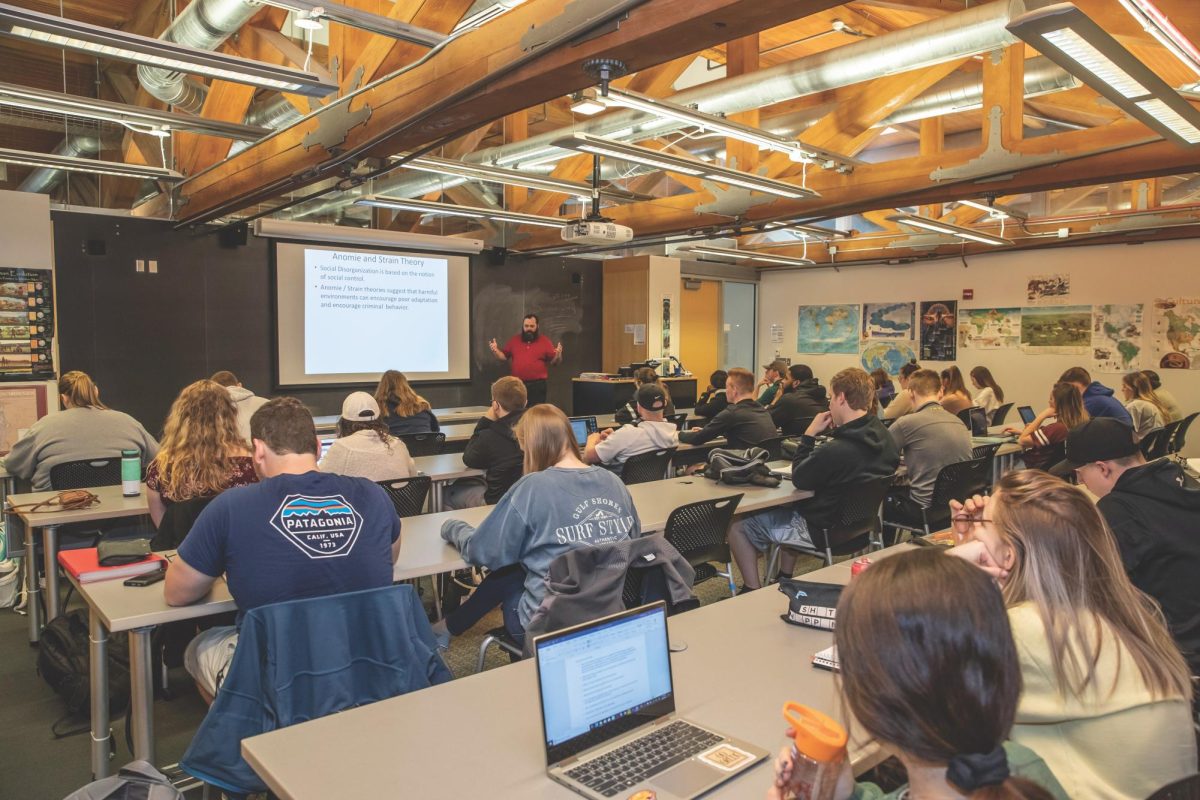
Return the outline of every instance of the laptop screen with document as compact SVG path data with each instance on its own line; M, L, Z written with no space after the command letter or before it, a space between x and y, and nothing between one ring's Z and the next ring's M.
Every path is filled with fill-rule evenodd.
M535 651L548 764L554 763L675 711L664 604L660 602L537 638Z
M581 448L585 446L589 435L597 430L597 422L595 417L570 417L569 421L576 439L577 445Z

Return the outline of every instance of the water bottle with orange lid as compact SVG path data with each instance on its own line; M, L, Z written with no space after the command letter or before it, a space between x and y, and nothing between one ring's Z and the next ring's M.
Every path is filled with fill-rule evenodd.
M791 775L783 794L784 800L832 800L846 756L847 732L843 726L825 714L798 703L789 702L784 705L783 716L794 733L791 751L792 764Z

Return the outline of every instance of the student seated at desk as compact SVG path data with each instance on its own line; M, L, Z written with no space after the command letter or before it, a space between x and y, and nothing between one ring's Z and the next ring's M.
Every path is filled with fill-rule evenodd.
M523 474L523 456L514 428L524 413L527 403L527 390L524 382L514 376L504 376L491 385L491 406L483 417L479 420L462 456L463 464L469 468L485 470L486 474L483 478L468 478L455 480L444 490L443 501L446 509L460 509L495 504Z
M920 366L915 359L901 367L898 376L899 390L896 395L884 410L882 417L886 420L897 419L913 411L911 396L906 390L908 386L908 381L912 374L919 370Z
M430 403L414 391L403 373L395 370L387 370L383 375L374 393L374 397L381 411L382 417L392 435L397 436L420 433L436 432L440 430L439 422L431 409Z
M85 372L72 371L61 375L58 384L63 411L48 414L33 424L22 438L17 440L3 462L8 472L15 477L32 481L33 491L51 490L49 474L51 467L64 463L102 457L119 458L122 450L130 449L139 451L144 468L155 456L159 448L158 443L137 420L127 414L110 409L101 402L98 388Z
M590 434L586 443L584 462L591 464L601 464L619 475L622 471L624 464L630 457L640 454L678 446L679 433L675 425L664 420L664 412L668 401L661 388L655 383L644 383L639 388L636 395L637 411L642 421L638 426L626 425L616 430L610 429Z
M380 409L374 398L366 392L358 391L345 397L337 426L337 436L318 464L320 471L354 477L362 477L375 482L409 477L417 474L418 470L404 442L389 433L387 425L380 417Z
M1157 604L1134 587L1125 572L1115 540L1093 502L1082 490L1044 472L1025 470L1006 473L990 498L973 497L964 504L952 502L954 532L962 544L949 551L979 566L999 581L1020 659L1023 689L1011 738L1042 756L1071 798L1146 798L1163 786L1197 773L1197 752L1192 720L1192 682L1188 667L1166 627Z
M804 430L792 430L793 426L802 420L811 419L828 410L829 404L826 390L814 377L811 368L804 364L793 364L788 369L787 378L784 383L783 394L770 410L773 422L785 435L800 434Z
M1182 410L1173 394L1162 385L1160 376L1153 370L1142 370L1142 374L1146 377L1153 391L1166 410L1166 422L1178 421L1184 417Z
M634 375L635 389L633 396L623 405L614 412L614 419L620 425L639 424L636 402L637 392L640 387L647 384L655 385L662 391L667 404L663 414L670 415L676 413L668 387L655 370L648 367L637 369Z
M1004 393L1002 389L997 383L988 368L983 366L975 366L969 373L972 384L978 393L972 398L972 405L983 408L990 423L995 412L1004 401Z
M441 647L448 647L450 636L464 633L499 604L508 634L523 644L525 627L544 597L546 568L558 555L576 547L610 543L640 536L640 522L628 490L614 474L600 467L587 465L578 458L578 446L569 421L560 409L545 403L528 408L515 429L524 454L525 475L512 487L476 529L459 520L446 520L441 529L442 537L458 549L469 564L492 570L461 607L433 626Z
M250 442L250 430L249 421L254 412L268 401L267 398L259 397L250 390L244 387L236 375L228 370L222 370L213 374L210 380L225 388L237 411L237 426L240 434L248 446Z
M1133 422L1124 407L1114 396L1113 390L1097 381L1092 381L1090 373L1082 367L1074 367L1067 370L1059 377L1059 381L1074 385L1081 394L1084 406L1091 418L1112 417L1131 426Z
M840 689L846 707L874 742L896 756L907 771L907 785L888 794L871 782L855 784L847 759L834 797L840 800L888 800L983 797L1011 800L1066 800L1068 796L1045 761L1033 750L1009 740L1022 687L1018 654L1000 593L986 576L935 550L916 550L881 559L847 586L838 603L834 636L840 668ZM791 747L786 746L776 763L776 782L767 796L779 800L792 772Z
M213 497L230 488L258 482L248 441L239 431L236 408L226 388L211 380L200 380L184 388L171 406L158 453L147 469L145 478L149 511L155 527L160 529L168 508L192 499ZM182 522L172 531L161 531L169 540L155 538L154 549L172 549L180 543L173 539L181 527L191 528Z
M918 370L909 377L906 391L910 397L913 411L895 421L887 430L904 459L909 486L892 488L887 497L885 518L920 526L923 509L929 507L938 474L946 465L971 459L972 454L971 433L958 417L948 412L940 403L941 383L938 374L931 370Z
M765 440L779 435L768 410L754 400L754 375L746 369L735 368L728 371L726 386L727 407L711 419L704 428L679 433L679 442L690 444L702 444L716 438L725 437L728 448L741 449L752 447Z
M779 398L781 394L787 373L787 364L781 359L776 359L768 365L764 365L764 376L758 383L756 387L758 394L756 398L759 404L768 408L772 407Z
M956 415L961 411L971 407L973 403L966 390L961 372L957 366L953 365L941 371L942 394L941 405L950 413Z
M1055 465L1050 462L1057 450L1055 446L1065 441L1069 432L1090 419L1078 391L1071 383L1057 382L1052 389L1049 406L1041 412L1019 432L1018 442L1024 450L1022 456L1026 468L1048 470ZM1015 430L1005 429L1011 433Z
M697 400L694 411L697 416L710 419L725 409L728 403L725 392L726 381L728 376L726 370L717 370L711 373L709 385Z
M887 430L877 416L868 413L875 403L875 389L871 377L861 368L848 368L836 374L830 382L831 399L830 410L816 417L800 440L792 465L791 478L796 489L812 491L814 496L791 505L759 512L746 516L731 527L728 538L729 544L745 584L743 592L759 588L758 555L774 544L784 545L780 558L780 577L791 577L797 554L785 546L791 544L812 548L812 538L808 531L810 525L826 525L837 512L845 493L862 482L893 475L899 462L899 454ZM815 437L828 431L828 440L818 446Z
M311 413L298 399L285 397L267 402L251 419L254 465L262 482L225 491L205 507L166 573L164 596L169 606L189 605L205 597L222 573L238 609L238 622L251 608L284 601L389 586L400 547L400 522L384 490L368 480L324 473L317 470L318 441ZM183 662L207 700L216 694L237 644L237 628L221 626L203 632L189 643Z
M1151 387L1149 380L1143 373L1134 371L1126 374L1122 380L1122 392L1125 399L1125 408L1132 420L1135 440L1139 442L1151 433L1164 427L1170 413Z

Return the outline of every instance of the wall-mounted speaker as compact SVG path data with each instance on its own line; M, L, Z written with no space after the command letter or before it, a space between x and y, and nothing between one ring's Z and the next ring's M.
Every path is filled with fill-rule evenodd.
M488 266L496 267L505 265L508 251L506 247L492 247L484 250L483 252L486 257Z
M233 248L246 245L248 240L248 227L246 223L238 223L221 228L217 233L219 243L222 247Z

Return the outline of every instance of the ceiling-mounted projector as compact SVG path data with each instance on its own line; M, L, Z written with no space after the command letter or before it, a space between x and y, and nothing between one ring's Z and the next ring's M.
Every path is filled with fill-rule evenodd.
M565 225L561 230L561 237L564 241L575 244L608 244L628 242L633 238L633 232L631 228L610 222L598 221L578 220Z

